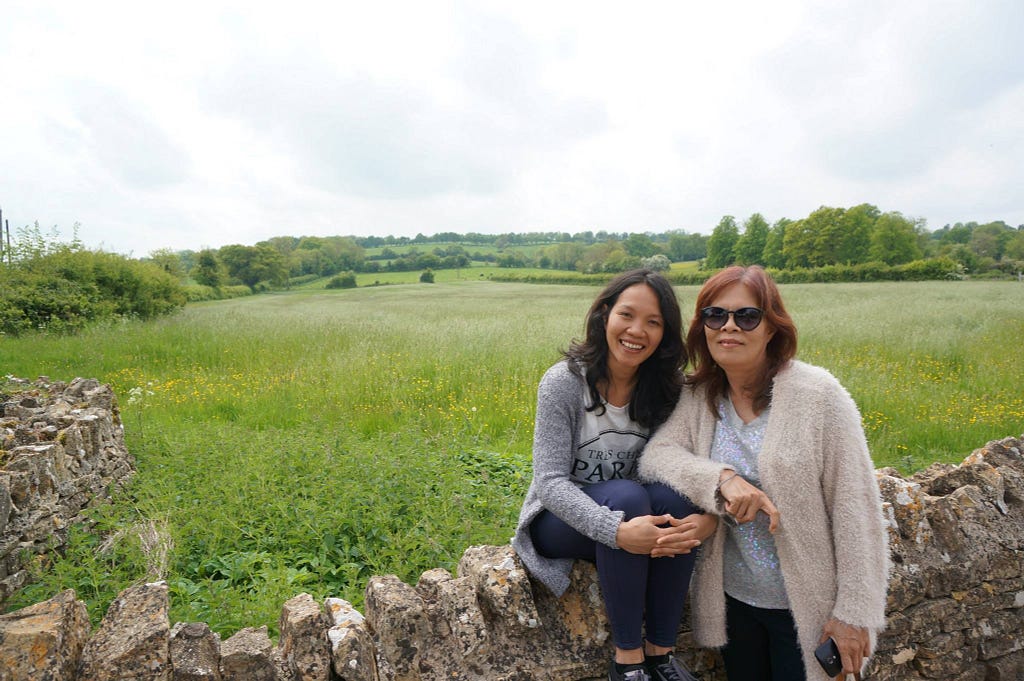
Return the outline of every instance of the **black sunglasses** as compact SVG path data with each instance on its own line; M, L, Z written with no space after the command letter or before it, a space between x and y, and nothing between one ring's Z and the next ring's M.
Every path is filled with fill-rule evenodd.
M721 307L705 307L700 310L700 316L705 326L710 329L715 330L721 329L726 323L730 314L731 314L737 327L744 331L751 331L758 327L763 318L763 310L755 307L745 307L734 310L728 310Z

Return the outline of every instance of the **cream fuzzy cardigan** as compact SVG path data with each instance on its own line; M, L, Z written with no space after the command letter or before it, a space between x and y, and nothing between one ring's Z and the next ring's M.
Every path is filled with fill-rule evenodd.
M826 370L794 360L777 374L773 382L771 408L758 465L764 491L780 511L780 526L774 537L809 681L824 681L828 679L812 655L830 617L871 630L872 650L877 632L884 628L889 562L887 540L878 487L856 405L841 384ZM714 493L723 465L709 460L716 422L708 407L704 389L685 389L675 411L649 442L640 461L641 478L665 482L707 510L717 508ZM723 550L726 526L723 522L702 548L691 587L692 621L697 644L707 647L722 647L726 642L725 605L723 586Z

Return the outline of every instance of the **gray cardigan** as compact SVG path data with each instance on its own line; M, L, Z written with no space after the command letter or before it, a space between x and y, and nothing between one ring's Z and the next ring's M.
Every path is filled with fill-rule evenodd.
M558 597L568 588L573 559L550 559L537 554L530 537L529 524L546 508L583 535L616 549L616 534L624 514L599 505L576 486L570 479L574 455L578 447L581 424L585 406L586 381L583 377L572 372L567 361L562 361L548 369L539 383L533 446L533 478L522 507L512 545L531 574L545 585Z

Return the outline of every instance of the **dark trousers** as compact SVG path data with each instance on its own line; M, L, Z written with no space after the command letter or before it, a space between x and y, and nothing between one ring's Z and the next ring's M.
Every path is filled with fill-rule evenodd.
M804 681L806 674L792 614L788 609L768 609L754 607L726 595L726 606L728 643L722 651L728 679L732 681Z
M694 564L696 552L678 556L654 558L609 547L586 537L548 511L543 511L531 524L531 537L538 552L545 557L584 559L595 563L615 645L628 651L643 646L642 627L646 626L646 639L656 646L674 647ZM668 487L659 483L643 485L631 480L617 479L583 486L582 490L602 506L625 512L625 521L638 516L670 514L678 519L699 511L691 502Z

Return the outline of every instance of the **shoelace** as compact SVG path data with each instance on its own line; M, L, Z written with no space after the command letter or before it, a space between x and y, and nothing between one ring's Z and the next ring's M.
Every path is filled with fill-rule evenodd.
M635 669L624 673L622 678L626 681L648 681L650 677L649 677L644 669Z
M688 674L681 674L678 665L671 660L670 661L660 665L657 668L660 677L666 681L688 681L693 678Z

